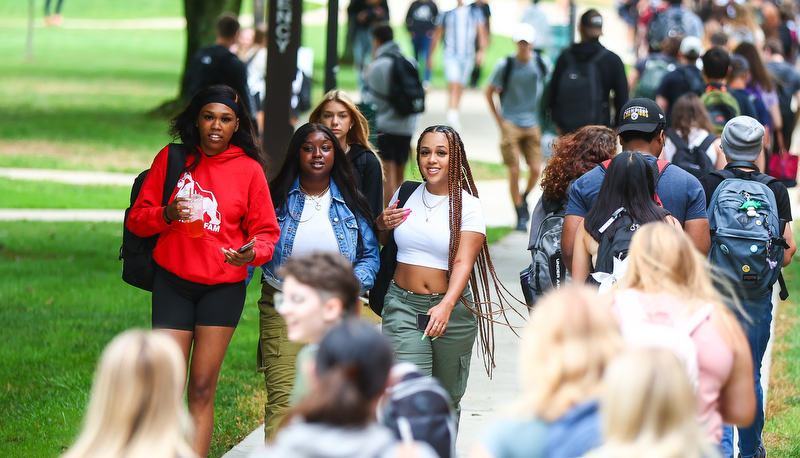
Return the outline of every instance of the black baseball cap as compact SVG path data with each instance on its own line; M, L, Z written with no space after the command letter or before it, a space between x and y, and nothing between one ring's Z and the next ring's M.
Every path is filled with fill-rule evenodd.
M666 119L662 110L652 99L646 98L635 98L627 102L622 109L619 116L619 126L618 133L622 133L628 131L637 131L647 133L654 132L659 125L665 125Z

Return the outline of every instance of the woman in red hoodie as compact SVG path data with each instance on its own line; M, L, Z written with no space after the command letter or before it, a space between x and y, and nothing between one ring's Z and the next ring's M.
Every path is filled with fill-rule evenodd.
M188 406L195 425L195 450L199 456L206 456L211 442L214 420L214 400L219 373L224 356L241 314L245 299L246 264L257 266L270 261L280 233L264 171L265 162L241 97L229 86L215 85L202 90L193 97L188 107L171 121L170 134L181 141L185 159L185 167L167 206L161 205L170 148L164 147L155 158L128 219L128 228L138 236L159 236L153 255L158 267L152 293L152 328L164 329L175 338L181 347L189 367L188 388ZM193 233L188 222L196 218L200 216L203 230ZM255 244L239 253L238 249L253 239Z

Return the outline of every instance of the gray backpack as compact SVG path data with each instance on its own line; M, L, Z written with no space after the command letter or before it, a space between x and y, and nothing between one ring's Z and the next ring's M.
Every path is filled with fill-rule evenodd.
M531 228L532 231L536 231L535 243L529 248L532 255L532 263L529 269L529 287L532 294L531 301L525 300L532 306L538 296L542 295L551 289L557 289L572 281L562 258L561 243L562 228L568 199L561 202L554 202L544 198L541 203L547 213L538 228Z
M745 299L759 298L768 295L780 274L784 251L788 246L783 236L774 192L767 185L776 179L764 174L749 175L735 167L757 168L753 163L736 161L728 164L725 170L711 172L723 180L714 192L709 202L708 215L711 237L711 245L708 256L709 262L716 268L717 274L728 280Z

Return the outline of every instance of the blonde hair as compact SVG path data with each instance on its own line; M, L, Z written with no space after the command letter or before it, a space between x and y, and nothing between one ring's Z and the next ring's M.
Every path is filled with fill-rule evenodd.
M632 288L647 293L668 293L686 300L696 306L703 302L710 302L721 304L721 298L714 286L709 275L706 259L695 248L693 243L681 229L662 222L645 223L634 235L629 248L627 272L617 285L619 289Z
M352 128L348 131L346 139L347 143L360 145L374 152L375 148L369 141L369 125L366 119L352 99L344 90L334 89L324 95L322 99L309 116L309 122L325 124L322 120L322 112L326 104L333 101L343 104L349 110L353 123ZM347 145L342 145L343 149L347 149Z
M618 356L608 365L602 385L601 406L605 443L597 452L597 456L607 456L617 458L637 458L643 456L650 458L707 458L719 456L714 447L706 443L701 425L697 421L695 414L696 402L683 366L670 350L656 348L639 348L628 350Z
M606 366L622 347L622 340L618 326L608 307L598 303L597 291L582 287L571 287L550 293L537 303L523 334L520 363L524 394L522 406L525 414L530 414L547 421L554 421L576 405L598 394L601 380Z
M63 458L115 457L136 458L183 458L196 456L187 440L187 434L190 429L190 420L183 401L183 396L186 374L186 366L183 353L172 337L162 331L131 330L118 335L108 344L100 359L85 420L84 428L76 442L67 451Z

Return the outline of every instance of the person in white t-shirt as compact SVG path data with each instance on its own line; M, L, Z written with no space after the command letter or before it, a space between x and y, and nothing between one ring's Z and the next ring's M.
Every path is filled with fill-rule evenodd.
M489 276L495 280L495 290L500 298L497 278L489 257L483 213L460 136L451 126L430 126L423 131L417 145L417 163L424 180L412 193L402 208L398 208L398 191L391 199L392 204L383 211L376 221L380 240L385 243L393 236L397 246L397 266L384 300L382 329L393 343L397 360L413 362L425 373L434 375L449 393L457 419L460 412L460 400L465 392L473 346L480 327L481 341L489 357L485 359L489 372L493 364L492 327ZM429 321L418 328L418 314L424 320L428 315ZM479 326L478 319L487 320Z
M714 139L707 147L705 153L716 171L724 168L727 162L721 148L720 139L714 134L715 129L706 109L699 97L693 93L688 93L678 98L672 110L672 123L671 128L690 148L699 147L710 134ZM660 158L672 162L677 149L671 138L668 130L667 138Z

